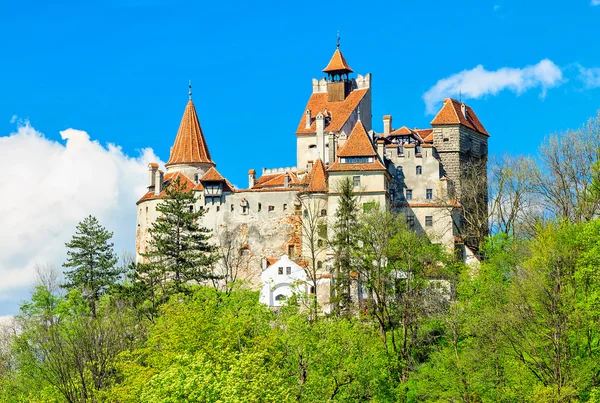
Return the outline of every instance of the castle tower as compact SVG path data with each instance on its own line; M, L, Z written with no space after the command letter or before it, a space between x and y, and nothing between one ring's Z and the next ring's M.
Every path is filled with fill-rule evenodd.
M337 149L342 146L350 134L359 118L359 109L362 121L367 131L371 131L371 74L359 75L355 78L349 78L353 72L340 49L339 42L327 66L322 71L328 76L319 80L313 78L313 92L304 111L296 132L297 140L297 166L302 168L306 167L308 161L320 159L326 164L334 164Z
M185 108L183 115L175 141L170 151L170 157L168 161L165 165L167 173L176 172L182 172L189 178L200 178L212 167L216 165L212 160L201 128L195 107L190 94L190 98Z

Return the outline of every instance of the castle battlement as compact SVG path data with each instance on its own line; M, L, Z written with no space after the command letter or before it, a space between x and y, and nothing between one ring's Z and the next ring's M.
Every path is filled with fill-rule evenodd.
M283 168L262 168L262 175L276 174L290 172L297 172L299 168L295 167L287 167Z

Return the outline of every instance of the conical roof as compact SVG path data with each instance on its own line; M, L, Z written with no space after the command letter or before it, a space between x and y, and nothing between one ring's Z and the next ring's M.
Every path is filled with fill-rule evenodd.
M306 187L304 191L311 193L328 193L328 184L327 180L328 176L325 166L321 159L317 159L310 172L304 177L303 183Z
M341 72L352 73L353 71L349 66L339 48L337 48L334 53L326 68L321 71L326 73Z
M195 163L206 163L215 165L211 158L198 118L194 104L190 98L186 106L180 125L174 144L172 148L169 160L165 166L176 164Z

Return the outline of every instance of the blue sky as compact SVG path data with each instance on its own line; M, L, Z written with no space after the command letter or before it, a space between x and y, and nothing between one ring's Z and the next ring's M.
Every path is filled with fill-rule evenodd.
M392 113L395 126L427 127L433 116L427 112L425 93L430 104L461 89L468 104L473 107L491 136L489 151L534 154L541 140L550 133L579 126L600 108L600 51L598 39L600 0L547 1L475 0L427 2L404 1L286 2L188 2L176 0L38 1L0 2L0 44L4 56L0 65L0 141L28 122L53 148L81 134L59 134L69 128L82 130L104 147L109 143L122 147L122 158L140 158L141 150L149 147L165 162L186 103L188 78L194 83L194 101L213 158L222 174L239 186L247 186L247 170L253 168L289 166L295 165L295 130L311 91L311 78L324 76L321 72L335 49L336 31L340 31L343 54L356 73L373 73L374 130L382 131L381 116ZM41 168L24 177L33 190L45 177ZM14 313L16 297L4 304L0 296L0 315ZM4 167L2 185L7 189L7 178L17 166ZM9 149L7 141L3 151L11 154L28 151ZM0 207L0 213L15 212L14 206ZM43 166L46 153L35 158ZM12 229L0 226L5 235ZM37 196L34 192L29 200L33 204Z

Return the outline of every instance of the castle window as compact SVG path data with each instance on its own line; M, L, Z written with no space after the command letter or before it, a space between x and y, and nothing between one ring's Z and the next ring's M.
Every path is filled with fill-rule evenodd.
M271 205L270 206L269 204L268 209L269 212L274 211L275 207Z
M425 224L427 227L431 227L433 224L432 220L432 216L426 216L425 219Z
M304 212L304 217L307 218L309 217L309 214L308 209L305 209Z
M234 204L231 204L231 208L230 206L232 213L234 210Z
M242 214L247 214L248 212L248 207L246 206L242 206Z
M287 204L283 204L283 210L287 210L287 206L288 208Z
M310 146L309 144L309 149L314 149L318 146L315 144L311 144Z
M426 189L426 198L427 200L431 200L433 198L432 195L432 189Z
M283 267L278 267L278 275L283 275Z
M286 300L286 296L282 294L280 294L275 297L275 301L282 302Z
M324 217L327 215L327 211L326 209L322 209L321 212L321 216Z
M310 294L315 294L315 288L316 287L312 286L310 288Z
M412 189L406 189L406 200L412 200Z
M291 274L291 267L286 267L286 274L289 275Z
M194 212L194 207L195 206L191 205L189 207L189 212L192 213Z
M356 187L360 186L360 176L353 176L353 186Z
M217 205L216 207L216 211L219 212L220 210L220 206Z
M322 269L322 261L318 261L317 263L317 267L318 269Z
M196 184L198 183L199 179L199 175L196 173L194 176L194 180Z
M322 247L323 245L323 241L322 239L318 239L317 242L317 247Z
M421 175L422 173L422 166L416 166L416 173L417 175Z
M262 208L262 204L260 203L258 203L258 212L260 212Z
M415 219L414 215L410 214L406 216L407 225L412 229L413 229L415 224Z
M288 245L288 256L293 259L295 256L295 249L294 245Z

